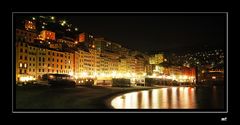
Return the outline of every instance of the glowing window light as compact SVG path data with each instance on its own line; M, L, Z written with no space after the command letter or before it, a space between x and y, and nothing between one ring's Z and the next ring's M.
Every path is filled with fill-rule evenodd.
M212 79L216 79L216 76L212 76Z
M27 66L26 62L24 65L25 69Z
M22 63L19 64L20 68L22 68Z

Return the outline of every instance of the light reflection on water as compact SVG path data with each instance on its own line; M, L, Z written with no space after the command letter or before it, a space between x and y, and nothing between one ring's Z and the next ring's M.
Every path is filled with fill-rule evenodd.
M219 104L215 104L217 103L221 103L223 102L218 102L217 98L222 98L221 96L217 96L216 88L212 90L211 89L210 95L201 95L202 94L209 94L204 91L200 90L201 91L196 91L196 88L192 87L171 87L167 88L164 88L148 90L141 91L128 93L117 97L112 100L111 104L114 108L119 109L187 109L208 108L219 108ZM223 108L222 104L220 104L220 107ZM210 102L207 100L213 100L212 102L210 101ZM196 96L197 94L199 95L200 94L200 96ZM224 99L219 99L222 100Z

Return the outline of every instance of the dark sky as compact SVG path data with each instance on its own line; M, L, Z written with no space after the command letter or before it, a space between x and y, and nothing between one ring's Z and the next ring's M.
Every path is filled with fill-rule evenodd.
M93 14L95 15L87 14L84 15L80 14L79 15L67 17L71 22L79 27L79 30L95 34L100 35L108 39L116 42L122 45L132 49L134 48L143 52L161 50L166 51L179 50L189 48L199 48L205 46L221 47L224 48L226 35L226 14L143 14L110 14L112 15L104 14Z

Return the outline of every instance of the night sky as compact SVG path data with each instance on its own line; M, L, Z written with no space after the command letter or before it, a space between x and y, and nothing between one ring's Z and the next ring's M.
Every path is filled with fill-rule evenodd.
M105 38L116 42L128 48L139 50L143 52L158 51L175 51L179 50L184 51L189 48L190 49L206 47L210 47L225 48L226 39L226 14L168 14L157 14L105 14L93 14L95 15L87 14L81 14L67 17L72 23L78 26L80 31L88 32L105 37Z

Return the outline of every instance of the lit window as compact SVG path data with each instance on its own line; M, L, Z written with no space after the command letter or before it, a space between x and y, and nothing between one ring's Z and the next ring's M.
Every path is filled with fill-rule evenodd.
M22 67L22 63L19 64L20 68Z
M26 62L24 65L25 69L27 66Z

